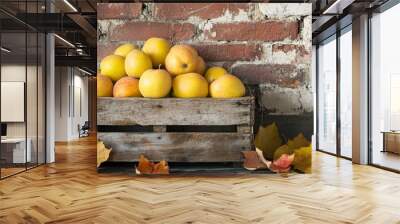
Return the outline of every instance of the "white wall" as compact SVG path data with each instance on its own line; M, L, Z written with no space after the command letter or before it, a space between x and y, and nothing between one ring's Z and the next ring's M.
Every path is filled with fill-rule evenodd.
M69 107L68 102L69 98L68 93L69 82L68 67L56 67L55 70L55 141L68 141L68 119L69 115L68 108Z
M83 125L88 119L88 78L84 76L80 71L75 68L67 67L56 67L56 75L55 108L55 124L56 126L55 141L67 141L77 139L79 136L78 129L78 125Z
M38 67L29 65L27 66L19 64L3 64L1 67L1 81L11 81L24 82L26 85L26 108L22 108L22 110L26 110L27 120L23 122L7 122L7 137L12 138L24 138L25 134L29 140L32 153L33 162L36 162L36 158L39 159L39 164L44 162L45 139L44 136L45 135L44 98L44 75L40 66ZM11 108L1 108L1 110L8 110ZM1 97L7 97L6 95ZM37 153L39 154L38 158Z
M28 73L27 100L27 105L28 137L31 132L35 131L35 137L36 135L36 123L37 119L36 108L37 104L36 85L36 67L32 66L28 66L15 64L7 64L1 66L1 81L12 81L25 82L26 70ZM25 137L25 122L12 122L7 124L7 133L8 137ZM1 108L1 110L7 110L7 108ZM35 75L35 79L31 77Z

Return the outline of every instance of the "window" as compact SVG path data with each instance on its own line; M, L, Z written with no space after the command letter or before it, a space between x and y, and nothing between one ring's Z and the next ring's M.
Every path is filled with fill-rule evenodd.
M333 36L323 43L319 45L318 50L318 109L318 149L324 151L331 153L336 153L336 105L336 79L337 75L336 68L336 36Z
M335 35L332 36L318 45L317 56L318 73L317 84L317 113L318 117L317 126L317 142L318 150L326 152L350 159L352 156L352 27L351 24L341 30Z
M372 142L370 154L372 164L396 170L400 170L400 103L399 99L400 91L400 66L398 54L400 51L400 34L399 30L395 28L400 20L400 4L397 5L379 14L374 14L371 20L371 73L370 84L371 88L370 107L370 118L371 122L370 129L370 137Z
M352 38L351 25L343 30L340 39L340 155L345 157L352 158Z

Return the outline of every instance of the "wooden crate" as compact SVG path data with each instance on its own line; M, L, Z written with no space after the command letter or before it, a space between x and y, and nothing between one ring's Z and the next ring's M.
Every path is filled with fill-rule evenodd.
M228 99L200 98L189 99L175 98L152 99L142 98L98 98L97 107L98 139L113 149L110 161L132 162L137 160L142 153L150 159L156 161L164 159L170 162L237 162L242 160L241 151L251 149L253 140L254 108L254 96Z

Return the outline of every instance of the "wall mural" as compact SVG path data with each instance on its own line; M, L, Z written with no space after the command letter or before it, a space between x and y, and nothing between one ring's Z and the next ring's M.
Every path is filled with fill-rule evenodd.
M311 87L311 4L249 3L100 3L98 7L98 71L97 81L98 167L103 167L108 163L135 162L136 174L167 174L184 167L198 166L212 170L215 166L229 170L256 170L280 173L294 172L311 173L311 136L313 132L313 97Z

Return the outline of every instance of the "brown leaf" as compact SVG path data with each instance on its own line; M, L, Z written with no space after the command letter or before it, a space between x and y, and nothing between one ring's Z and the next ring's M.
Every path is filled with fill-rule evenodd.
M112 151L111 147L110 149L106 148L103 142L102 141L98 141L97 144L97 167L98 167L104 162L108 160L111 151Z
M248 170L266 169L267 167L264 163L260 161L259 156L258 156L256 151L242 151L242 153L245 159L243 165L244 168Z
M138 166L137 165L136 172L138 174L151 174L153 171L154 163L150 162L144 155L140 155Z
M169 168L168 163L164 160L160 161L160 162L155 164L147 159L144 155L140 155L138 166L136 168L136 174L169 174Z
M159 163L155 164L153 169L152 174L169 174L169 168L168 163L164 160L160 161Z

